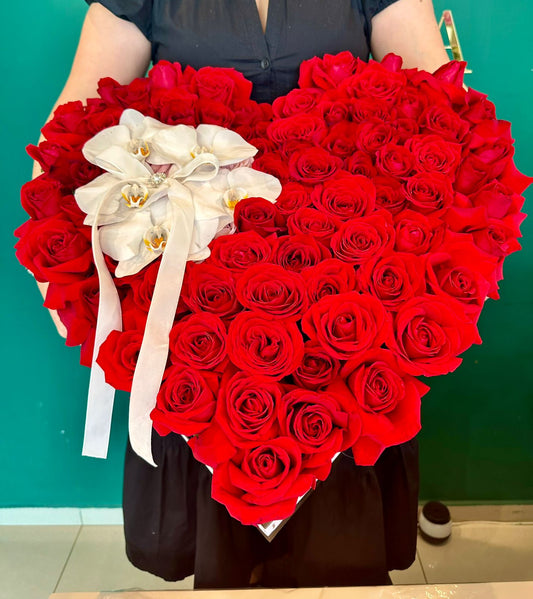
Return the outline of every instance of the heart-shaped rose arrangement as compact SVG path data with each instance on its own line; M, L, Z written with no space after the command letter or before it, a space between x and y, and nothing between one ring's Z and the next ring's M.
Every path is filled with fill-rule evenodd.
M22 204L32 218L18 229L17 257L41 281L50 281L45 306L57 310L68 331L67 345L81 345L81 363L91 366L102 277L98 278L91 245L102 244L101 266L118 290L120 325L96 343L95 359L113 388L130 391L156 284L165 289L180 285L171 276L158 277L172 241L183 233L175 212L188 201L198 230L209 229L208 244L190 247L177 311L171 303L169 345L150 412L157 433L185 435L197 459L213 469L212 495L245 525L289 517L299 497L328 475L337 452L352 448L356 464L372 465L386 447L411 440L420 429L420 399L429 388L415 377L443 375L458 367L461 353L480 340L476 324L486 297L496 299L504 257L519 248L522 194L530 180L515 169L509 123L496 119L493 105L483 94L462 88L463 63L449 63L434 74L403 69L396 55L368 64L346 52L303 63L298 88L268 105L250 101L251 83L234 70L205 67L197 71L161 61L146 77L123 86L108 78L100 81L99 98L62 105L42 131L47 140L28 150L45 172L22 188ZM116 160L101 143L111 130L121 158ZM109 198L99 208L87 208L86 191ZM193 137L178 153L171 144L182 135Z

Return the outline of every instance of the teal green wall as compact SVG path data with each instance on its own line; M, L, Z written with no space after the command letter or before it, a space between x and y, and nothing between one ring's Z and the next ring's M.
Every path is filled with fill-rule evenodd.
M28 0L3 7L4 30L0 43L3 85L0 110L2 116L3 204L8 213L2 220L2 330L1 359L4 391L0 422L0 506L115 506L120 505L121 471L126 432L126 396L118 396L108 461L80 457L88 370L78 365L78 350L64 347L41 304L40 297L31 277L16 263L12 250L12 230L26 218L19 204L19 188L30 175L31 165L23 147L35 139L67 75L86 7L82 0ZM438 498L450 501L533 502L533 368L531 339L533 331L533 218L523 225L524 251L509 258L499 302L489 302L479 324L484 345L470 349L460 370L448 377L430 380L432 390L424 402L421 440L422 498ZM487 93L497 106L499 118L512 120L518 168L533 175L533 120L530 116L533 80L530 34L533 6L525 0L496 1L436 0L436 13L450 7L454 13L464 53L473 71L466 83Z

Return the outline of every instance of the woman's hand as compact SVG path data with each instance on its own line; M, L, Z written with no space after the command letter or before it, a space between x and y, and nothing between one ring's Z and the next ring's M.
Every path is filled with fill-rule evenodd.
M403 68L419 68L432 72L450 60L444 46L435 16L432 0L398 0L377 14L372 20L371 49L373 57L377 60L381 60L386 54L392 52L403 57Z
M85 19L76 53L69 77L47 121L51 118L56 107L69 101L82 100L97 96L97 85L100 78L111 77L123 84L129 83L133 78L144 76L149 65L151 54L151 44L135 25L117 17L100 4L92 4L89 8ZM59 334L66 338L67 332L56 311L50 309L50 314ZM48 287L48 283L37 283L44 299ZM33 169L33 178L42 173L39 164L35 162Z

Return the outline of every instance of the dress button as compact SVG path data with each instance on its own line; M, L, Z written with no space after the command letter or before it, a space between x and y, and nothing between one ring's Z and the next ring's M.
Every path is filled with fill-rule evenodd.
M263 70L265 70L269 68L271 64L269 59L266 57L262 59L260 65Z

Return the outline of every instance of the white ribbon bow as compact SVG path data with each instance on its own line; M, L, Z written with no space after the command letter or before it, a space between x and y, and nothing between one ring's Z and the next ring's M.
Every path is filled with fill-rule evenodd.
M100 297L87 409L83 455L106 458L107 454L115 389L105 382L104 372L96 362L100 346L112 330L122 330L120 300L104 259L103 253L117 261L116 278L135 274L158 257L162 257L132 384L129 419L130 442L137 454L152 465L150 413L155 405L167 360L169 337L180 295L187 260L201 261L209 256L209 244L216 235L233 232L233 207L244 197L262 197L274 203L281 191L281 185L275 177L249 168L257 149L233 131L214 125L200 125L196 128L183 125L169 126L129 108L123 112L118 125L101 131L84 145L83 152L87 160L107 171L75 192L76 202L87 215L84 222L92 226L93 253L100 284Z

